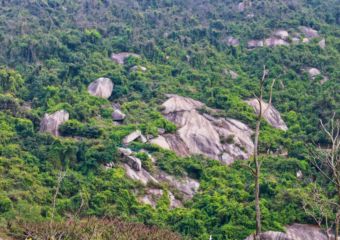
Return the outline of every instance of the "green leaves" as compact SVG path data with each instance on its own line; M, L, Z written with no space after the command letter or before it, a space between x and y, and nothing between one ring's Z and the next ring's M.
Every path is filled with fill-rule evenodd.
M0 93L9 93L16 94L23 85L24 81L21 75L17 72L15 70L4 67L0 67Z

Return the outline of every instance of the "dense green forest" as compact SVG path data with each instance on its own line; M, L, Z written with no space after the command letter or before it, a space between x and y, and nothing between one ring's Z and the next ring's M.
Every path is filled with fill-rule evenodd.
M321 197L337 201L336 188L329 179L322 175L311 161L311 151L316 146L328 148L330 141L320 127L320 120L326 124L333 117L340 119L340 0L259 0L255 1L223 0L1 0L0 7L0 238L17 239L34 238L34 233L48 229L66 228L70 219L84 225L87 218L99 225L117 225L127 229L136 228L151 234L134 238L122 234L117 239L179 239L244 239L255 231L254 184L251 172L244 167L248 160L239 160L228 166L217 161L200 155L182 156L147 142L133 142L129 146L141 160L143 168L152 173L160 170L177 177L190 177L201 184L196 194L177 208L170 207L170 198L164 194L153 207L138 200L150 187L127 177L118 148L123 146L123 138L135 130L141 130L142 134L157 136L161 128L168 134L176 132L176 125L163 116L161 105L167 99L166 94L175 94L195 99L218 111L220 117L238 119L254 130L257 116L244 100L252 98L257 92L264 64L269 71L264 98L268 99L271 80L276 79L271 100L288 127L287 131L278 130L263 120L260 136L260 157L263 161L261 180L261 202L263 231L273 230L282 231L285 226L295 223L315 224L315 219L305 212L303 203L313 184L322 190ZM68 111L70 120L60 126L60 137L40 131L40 123L46 113L51 114L59 110ZM89 84L100 77L110 78L114 85L112 94L108 99L91 96L88 92ZM290 33L283 45L250 48L248 41L271 38L274 31L282 29ZM112 120L113 104L118 104L127 117L118 125ZM112 53L128 52L140 55L127 57L123 65L111 60ZM86 229L78 226L67 239L85 239ZM318 34L307 39L302 34L301 26L316 30ZM178 199L182 198L169 185L160 183L157 187L166 192L171 190ZM116 239L109 232L91 239ZM308 70L312 68L318 69L321 74L311 77ZM334 218L336 210L332 209L326 214L329 219ZM104 168L109 163L113 165L111 169ZM237 43L231 43L231 39L238 39ZM296 37L300 43L293 43ZM319 44L324 39L325 46Z

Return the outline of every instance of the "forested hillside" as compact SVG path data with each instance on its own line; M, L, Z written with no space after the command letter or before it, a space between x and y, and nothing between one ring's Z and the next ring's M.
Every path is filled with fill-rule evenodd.
M262 217L262 231L285 231L285 227L294 224L319 224L321 228L334 230L334 220L339 207L332 203L340 201L330 170L321 171L316 153L334 153L339 162L339 147L336 151L328 150L335 146L322 128L330 128L329 121L340 119L340 0L244 0L0 0L0 239L49 239L53 236L57 239L208 239L244 239L255 231L254 177L248 166L253 167L254 133L257 121L256 104L250 103L259 93L259 84L265 67L264 102L270 102L271 83L275 80L272 90L272 107L269 114L263 116L259 141L259 156L262 162L260 186ZM313 207L315 201L315 188L320 203Z

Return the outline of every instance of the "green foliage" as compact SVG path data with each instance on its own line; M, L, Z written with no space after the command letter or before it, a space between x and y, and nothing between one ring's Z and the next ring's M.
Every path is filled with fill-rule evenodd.
M327 139L318 129L319 119L325 120L334 113L340 115L339 30L338 4L336 0L315 1L252 1L252 7L244 12L235 11L240 1L203 0L117 1L24 1L1 1L0 6L0 102L0 231L11 225L13 235L20 232L13 220L45 224L50 222L53 210L53 195L56 189L58 172L67 172L56 198L54 224L64 226L66 216L76 216L82 219L92 216L118 217L128 221L168 227L192 239L234 239L243 239L254 231L254 185L251 175L240 161L226 167L202 156L180 157L172 152L147 144L136 142L130 145L142 162L143 168L153 173L157 168L175 176L188 176L200 181L200 191L180 209L169 209L168 186L161 186L165 193L154 209L139 202L140 195L147 187L127 178L117 151L126 135L138 129L148 136L156 136L164 129L166 134L176 132L176 125L164 118L160 105L165 99L164 94L177 94L194 98L217 110L213 115L238 119L254 129L256 116L244 100L255 97L264 64L269 70L269 78L264 86L268 90L272 79L276 78L273 95L273 104L281 113L289 128L286 132L274 129L264 121L260 137L260 152L263 156L261 187L264 230L282 230L284 226L295 222L314 223L301 208L301 194L309 190L308 181L319 174L309 163L306 145L314 142L323 146L328 144ZM320 36L309 43L271 48L259 48L249 51L245 46L248 40L269 37L275 29L287 29L293 36L301 25L312 27L319 31ZM61 109L68 110L71 119L60 126L61 138L44 133L39 133L39 117ZM88 84L100 77L108 77L114 82L114 90L108 100L91 96L87 91ZM110 60L110 53L137 52L141 58L128 57L122 67ZM121 104L121 110L128 116L120 125L112 121L112 103ZM329 80L321 85L321 77L309 79L304 69L316 66ZM322 197L334 198L334 191L324 179L319 184L326 189ZM229 47L226 39L231 36L240 40L240 46ZM326 38L326 48L322 49L317 45L321 38ZM131 71L132 66L145 66L147 71ZM238 77L233 79L225 70L237 71ZM303 179L298 179L295 173L300 170L304 173ZM148 151L157 161L153 163L148 155L142 149ZM105 169L104 164L113 163L113 169ZM231 137L223 140L229 144L235 140ZM32 106L32 110L25 108L26 104Z
M17 93L19 90L23 85L24 81L22 77L19 73L12 69L9 69L4 67L0 67L0 92L3 93Z

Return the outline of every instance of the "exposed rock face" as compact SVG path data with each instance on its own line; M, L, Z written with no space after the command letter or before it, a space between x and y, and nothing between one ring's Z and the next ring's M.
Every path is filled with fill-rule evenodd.
M298 28L300 29L300 31L306 36L304 37L310 38L308 39L319 37L318 31L315 30L309 27L302 26Z
M137 171L141 171L142 169L142 167L141 160L136 157L132 155L132 153L131 149L123 148L118 148L118 152L122 155L121 156L124 160L133 170Z
M265 112L263 116L266 121L272 126L275 128L276 128L280 129L284 131L288 130L288 128L285 123L282 119L280 113L272 106L270 106L268 110ZM247 101L246 102L246 103L253 107L256 113L258 114L260 110L260 105L257 99L252 99ZM263 113L268 107L268 104L262 101L261 106L262 104L262 109Z
M111 80L107 78L98 78L98 79L91 83L88 88L88 92L93 96L101 97L102 98L106 99L110 97L112 93L114 84L113 84Z
M54 135L55 136L59 136L59 132L58 130L60 125L69 120L69 113L63 109L52 114L45 114L40 124L40 131L43 132L48 132Z
M131 178L132 179L140 182L144 185L146 185L150 182L152 182L158 184L159 182L148 172L144 169L143 168L139 171L137 171L130 167L128 164L124 164L123 167L125 168L127 177Z
M178 129L177 134L166 134L151 141L151 142L167 149L171 149L181 156L186 156L194 154L202 155L221 161L228 164L232 163L236 159L247 159L251 154L254 147L252 140L251 141L252 130L242 123L236 120L220 118L215 118L207 114L201 114L198 110L206 106L202 103L192 99L174 95L168 95L169 99L162 105L164 109L163 113L166 118L177 125Z
M292 225L287 227L285 233L279 232L269 231L261 234L261 239L264 240L327 240L327 237L325 233L321 231L319 227L312 225L298 224L294 224ZM249 236L249 237L244 240L252 240L254 236Z
M155 172L151 174L143 168L139 159L134 156L135 154L131 149L125 148L118 148L118 152L120 153L121 157L125 163L123 165L126 171L126 176L136 181L141 182L145 187L149 183L153 183L153 185L161 183L164 183L172 189L176 189L183 197L180 199L186 200L191 199L197 191L199 187L199 182L195 180L188 177L182 177L178 178L170 175L160 170L156 167ZM146 194L139 198L142 203L148 204L154 207L156 206L157 201L163 194L163 190L156 187L151 188L153 189L147 189ZM169 191L168 196L170 200L170 207L173 208L182 206L182 202L180 201ZM153 163L155 161L152 156L144 150L140 151L148 154ZM105 168L108 169L112 167L105 165Z
M112 114L112 117L114 121L123 121L125 119L126 115L124 113L123 114L121 110L117 109L116 108Z
M139 198L142 203L150 205L155 208L157 204L157 201L164 195L164 191L161 189L148 189L143 197ZM182 206L182 203L178 200L175 197L172 192L168 192L168 197L170 201L170 208L177 208Z
M164 149L169 150L171 149L165 137L161 136L157 136L159 137L150 140L150 143L153 144L157 145Z
M125 64L124 63L124 60L129 57L131 56L136 57L141 57L138 55L133 53L123 52L121 53L116 53L118 54L113 53L111 56L111 59L117 63L121 65Z

